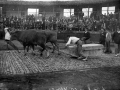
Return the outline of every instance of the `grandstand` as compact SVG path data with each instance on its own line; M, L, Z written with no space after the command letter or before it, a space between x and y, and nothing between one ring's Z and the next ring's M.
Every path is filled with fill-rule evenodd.
M112 17L114 16L110 14L114 14L115 20L116 18L119 22L119 8L120 10L119 4L119 0L69 0L51 0L53 1L47 0L36 0L32 1L24 0L0 0L0 13L1 17L0 21L4 23L4 25L11 27L18 28L25 28L23 29L29 28L38 28L43 29L50 28L56 29L57 26L60 29L65 30L67 29L69 25L72 21L71 21L67 19L71 19L74 20L75 24L73 25L74 30L80 30L80 26L78 24L79 22L78 21L84 17L86 17L90 18L94 17L95 20L101 20L99 19L103 16L108 16ZM33 22L36 22L34 25ZM29 26L29 25L33 25L30 27ZM93 24L93 20L91 20L92 22ZM43 23L43 27L42 25L41 23ZM90 26L92 27L91 24ZM67 20L65 20L66 18ZM38 26L39 24L39 28ZM93 31L93 28L92 29Z

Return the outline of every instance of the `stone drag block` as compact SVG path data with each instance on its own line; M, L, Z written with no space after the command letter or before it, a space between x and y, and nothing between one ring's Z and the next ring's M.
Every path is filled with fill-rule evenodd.
M103 45L99 44L83 44L82 47L83 55L88 56L98 56L102 55L103 51L103 47L104 49ZM75 45L70 45L69 47L68 45L68 49L69 55L70 55L74 57L75 57L79 56L77 54L77 46Z

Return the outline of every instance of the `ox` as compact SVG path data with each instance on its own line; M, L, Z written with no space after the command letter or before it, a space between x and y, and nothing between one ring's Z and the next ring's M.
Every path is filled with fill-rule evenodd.
M0 39L3 39L5 36L5 32L1 30L0 33Z
M24 48L24 53L26 56L25 50L28 45L27 52L29 48L30 45L34 51L34 45L38 45L42 47L41 54L42 56L42 52L47 48L45 46L46 42L46 38L44 34L39 33L34 30L27 30L25 31L16 31L11 34L12 35L11 39L13 40L17 40L22 43L22 44Z
M46 41L47 43L50 42L52 44L53 48L53 50L52 52L53 54L56 48L58 52L58 54L60 54L59 49L58 43L57 40L57 32L49 30L40 30L42 31L37 31L46 37Z

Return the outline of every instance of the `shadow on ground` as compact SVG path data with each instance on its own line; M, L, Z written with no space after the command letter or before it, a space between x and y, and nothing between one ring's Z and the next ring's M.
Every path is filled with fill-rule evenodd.
M0 79L1 83L4 83L4 87L5 86L10 89L7 90L120 90L120 67L102 67L104 68L99 68L86 70L80 71L68 71L50 72L49 73L47 72L45 73L31 74L23 76L19 75L13 76L6 77L8 76L1 76Z

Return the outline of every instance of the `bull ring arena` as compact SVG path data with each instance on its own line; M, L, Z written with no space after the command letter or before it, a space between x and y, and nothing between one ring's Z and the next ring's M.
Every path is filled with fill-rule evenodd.
M120 28L120 11L119 0L0 0L0 90L120 90L120 57L119 52L116 57L116 50L119 50L119 43L116 44L116 42L113 37L114 33ZM52 53L53 47L51 43L46 43L49 54L44 51L41 57L39 50L40 46L35 46L34 55L33 55L31 46L25 56L24 53L24 49L22 43L18 40L11 40L14 45L19 49L20 53L19 53L9 44L7 49L7 44L5 40L5 35L4 28L6 27L10 28L9 31L12 38L12 33L19 31L29 31L33 30L38 32L42 31L51 31L57 33L57 40L60 51L60 56L56 49L54 53ZM76 59L77 55L76 51L77 45L72 45L66 48L67 38L68 35L77 37L81 39L84 35L86 30L86 26L90 36L89 41L83 43L82 48L83 54L88 57L86 61ZM104 46L103 43L100 43L101 38L105 39L107 35L108 30L111 34L112 39L108 46L106 41ZM109 47L112 53L105 53L104 50ZM102 31L101 33L103 27L106 31L104 38ZM119 40L119 32L118 36L114 36ZM24 36L29 36L26 34L24 34ZM49 38L51 38L52 34Z

